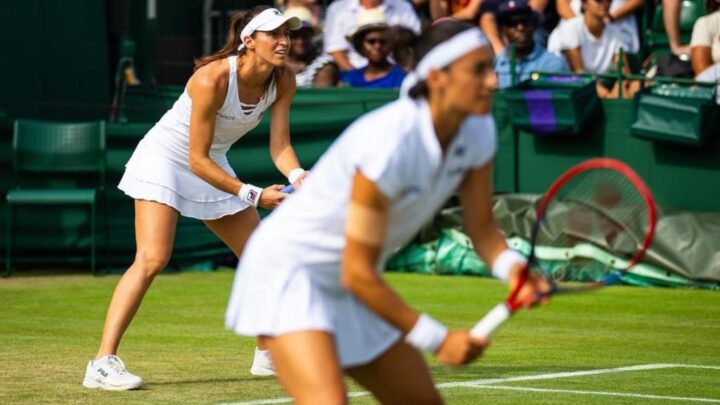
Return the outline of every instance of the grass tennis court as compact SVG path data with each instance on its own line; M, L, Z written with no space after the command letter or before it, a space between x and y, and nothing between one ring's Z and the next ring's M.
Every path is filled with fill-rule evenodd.
M252 377L248 371L255 341L238 337L223 328L223 317L233 272L224 270L211 273L184 273L161 275L155 282L124 339L119 352L131 371L146 379L144 390L125 392L88 391L80 385L87 362L97 347L107 304L118 276L93 277L83 274L30 276L26 274L0 281L0 403L239 403L279 399L287 397L273 378ZM448 404L501 403L658 403L720 403L720 297L717 292L651 288L612 287L597 293L560 297L544 309L519 314L500 331L483 359L465 368L449 369L432 362L433 372ZM453 327L470 327L480 315L504 297L504 287L497 281L472 277L432 276L390 273L387 278L409 302ZM369 396L353 396L350 403L373 403ZM351 383L350 392L361 392L361 388Z

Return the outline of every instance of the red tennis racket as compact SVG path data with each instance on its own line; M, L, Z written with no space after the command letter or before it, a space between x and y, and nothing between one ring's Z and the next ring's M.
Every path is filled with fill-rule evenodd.
M536 273L547 279L551 288L547 295L592 290L620 282L623 275L641 259L652 242L656 221L656 206L650 190L639 176L627 165L617 160L606 158L598 158L585 161L570 168L555 181L541 199L536 210L531 235L528 263L519 276L517 283L504 302L498 305L473 327L470 335L478 337L488 337L525 303L519 299L519 294L528 279L530 272ZM610 253L613 258L608 266L611 270L602 280L584 285L566 284L556 276L543 269L537 256L538 249L558 252L589 253L601 251Z

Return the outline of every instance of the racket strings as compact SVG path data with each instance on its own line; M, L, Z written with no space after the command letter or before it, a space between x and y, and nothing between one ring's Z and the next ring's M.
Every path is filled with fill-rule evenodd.
M534 237L536 246L568 248L587 242L619 257L628 258L638 251L644 240L649 220L644 199L633 183L620 173L607 169L596 169L579 174L566 183L549 202L545 208L545 216Z

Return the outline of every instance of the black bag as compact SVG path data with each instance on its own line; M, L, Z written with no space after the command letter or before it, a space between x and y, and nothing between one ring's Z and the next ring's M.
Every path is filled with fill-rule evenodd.
M675 55L670 53L662 55L657 58L657 76L668 77L672 77L693 78L694 76L691 63L680 59Z

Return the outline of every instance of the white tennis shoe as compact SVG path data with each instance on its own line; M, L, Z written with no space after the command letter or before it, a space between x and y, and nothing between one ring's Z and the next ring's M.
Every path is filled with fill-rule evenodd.
M138 388L143 384L143 380L139 377L129 372L121 359L114 355L108 355L96 360L90 360L87 366L85 376L82 385L87 388L95 389L96 388L115 391L126 390L130 390Z
M271 357L269 350L261 350L256 347L252 366L250 370L251 375L262 376L269 376L276 375L274 363Z

